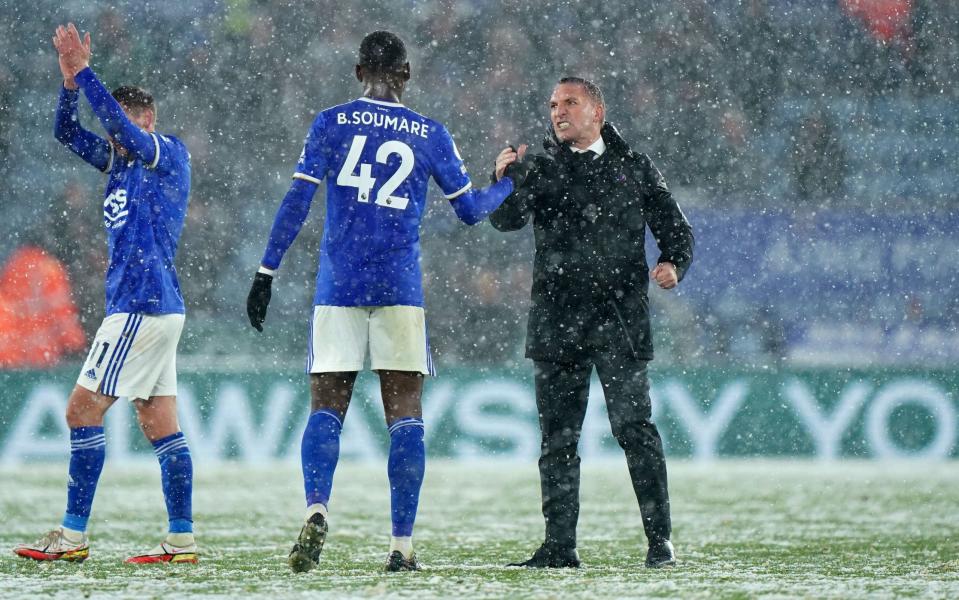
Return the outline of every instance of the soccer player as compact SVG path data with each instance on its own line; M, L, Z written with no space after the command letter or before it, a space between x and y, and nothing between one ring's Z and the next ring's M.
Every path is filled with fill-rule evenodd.
M146 553L126 559L129 563L197 562L197 550L192 531L192 463L189 449L177 422L175 352L184 321L184 306L173 262L188 203L191 171L188 151L178 139L155 133L156 107L151 95L136 87L120 87L110 95L90 68L91 44L89 32L82 40L74 24L57 28L54 39L64 80L56 113L55 137L88 163L108 175L103 205L110 260L106 276L106 315L67 403L66 418L72 436L66 510L61 526L43 536L35 543L16 546L15 554L40 561L81 561L89 557L89 541L86 532L93 498L105 458L104 414L120 395L133 402L142 431L153 446L160 465L162 486L169 518L169 533L160 545ZM83 129L77 120L80 89L108 135L108 140Z
M419 570L411 541L425 465L424 429L421 401L424 374L434 374L425 325L418 230L426 205L428 178L433 177L461 220L474 225L496 208L527 175L527 164L519 161L509 169L503 179L485 189L474 189L449 132L443 125L413 111L399 102L411 72L403 42L391 32L376 31L363 38L354 74L364 87L361 98L320 112L311 127L289 189L275 217L267 248L249 294L247 308L252 326L261 332L275 271L304 222L318 184L327 179L327 211L313 306L307 366L311 379L312 411L302 438L301 455L307 508L305 524L288 558L293 572L305 572L317 565L327 531L327 510L339 449L339 438L358 370L363 368L368 345L371 369L379 375L390 444L388 471L391 493L392 533L386 571Z

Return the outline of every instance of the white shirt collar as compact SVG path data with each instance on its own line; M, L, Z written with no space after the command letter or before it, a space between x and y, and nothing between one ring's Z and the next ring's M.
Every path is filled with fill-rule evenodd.
M601 135L600 135L598 139L585 149L580 149L570 145L570 150L575 153L580 153L588 151L593 151L597 156L601 156L606 150L606 145Z

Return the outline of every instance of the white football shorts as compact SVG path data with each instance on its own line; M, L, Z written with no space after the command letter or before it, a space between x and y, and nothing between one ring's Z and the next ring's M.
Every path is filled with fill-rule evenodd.
M367 348L369 346L370 370L391 370L421 373L425 375L436 375L430 353L424 308L413 306L397 305L368 307L314 306L310 335L307 372L312 373L351 371L361 371L364 366Z
M116 313L106 317L98 330L77 382L80 386L107 396L123 396L130 400L147 399L153 396L174 396L177 390L176 363L176 350L184 323L184 314L147 315L132 313Z

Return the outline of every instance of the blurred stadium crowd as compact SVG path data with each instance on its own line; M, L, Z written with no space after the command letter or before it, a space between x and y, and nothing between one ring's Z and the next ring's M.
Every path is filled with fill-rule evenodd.
M414 76L403 102L448 125L476 182L485 184L495 154L508 143L539 144L546 128L548 95L559 76L578 75L594 79L605 90L609 118L635 148L651 155L696 225L697 210L785 211L799 220L819 214L896 214L903 211L953 211L959 186L959 3L948 0L709 0L602 2L499 0L388 2L201 0L190 2L38 0L0 4L0 50L9 59L0 64L0 170L3 217L0 227L0 262L23 244L39 244L66 264L84 330L90 335L101 321L105 257L100 202L103 181L56 143L50 129L60 78L50 40L55 24L69 19L93 33L94 68L109 85L136 84L153 91L159 103L159 130L183 138L193 157L193 194L178 261L189 320L180 352L214 368L269 353L282 365L301 361L323 212L322 194L279 276L265 336L255 336L244 319L244 300L276 208L284 193L309 124L319 109L359 96L353 73L359 39L374 28L391 29L407 40ZM462 227L434 187L435 205L424 222L423 241L431 335L441 364L507 365L521 358L531 265L531 235L501 235L488 226ZM785 317L770 303L717 311L688 293L668 298L653 293L659 358L677 362L743 360L759 364L788 359ZM97 130L88 111L86 125Z

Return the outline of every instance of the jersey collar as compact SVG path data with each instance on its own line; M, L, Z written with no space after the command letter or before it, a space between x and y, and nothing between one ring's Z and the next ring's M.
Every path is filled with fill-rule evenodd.
M359 100L375 104L384 106L397 107L403 107L404 105L400 103L392 102L384 100L376 99L363 96L359 98Z

